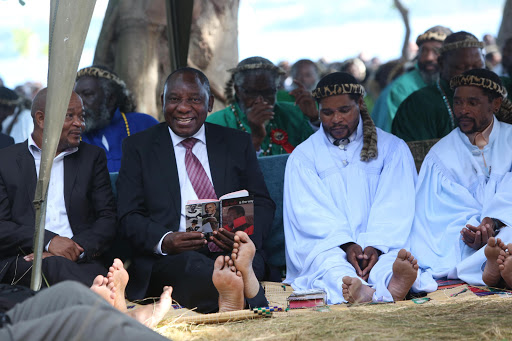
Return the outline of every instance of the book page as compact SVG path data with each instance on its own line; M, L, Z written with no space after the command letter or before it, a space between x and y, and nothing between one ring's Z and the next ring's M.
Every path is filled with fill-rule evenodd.
M219 200L222 200L236 198L249 196L249 192L246 190L241 190L239 191L228 193L220 197Z

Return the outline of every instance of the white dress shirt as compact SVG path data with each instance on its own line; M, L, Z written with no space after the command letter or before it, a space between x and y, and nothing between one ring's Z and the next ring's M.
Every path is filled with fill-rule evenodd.
M186 232L186 205L189 200L197 200L198 198L189 179L185 164L185 160L186 148L180 143L187 138L178 136L168 127L173 144L177 167L180 186L181 200L181 212L179 232ZM198 158L206 173L213 185L209 164L206 144L205 129L203 124L200 129L192 137L198 140L192 149L193 154ZM162 252L161 245L166 235L173 232L168 232L163 236L158 244L155 248L155 253L166 255Z
M53 162L48 190L47 205L45 224L45 229L63 237L72 238L73 234L66 211L64 196L64 157L77 151L78 147L67 149L56 156ZM28 149L34 158L37 177L39 179L39 171L41 160L41 150L35 143L30 134L28 140ZM46 245L46 251L48 251L48 246L51 244Z

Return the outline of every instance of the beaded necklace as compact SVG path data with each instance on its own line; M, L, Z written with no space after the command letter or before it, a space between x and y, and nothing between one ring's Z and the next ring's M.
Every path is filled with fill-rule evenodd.
M127 136L128 136L132 135L130 134L130 130L128 122L126 116L122 111L121 113L122 117L125 123L126 133L127 131Z
M230 106L230 108L234 115L238 126L241 131L247 132L247 131L240 119L235 107L232 103ZM267 155L271 155L272 142L270 138L268 148L264 151L263 151L262 155L267 156ZM273 122L270 122L269 125L272 130L272 128Z
M454 117L453 112L451 108L446 95L444 91L440 85L440 80L438 79L436 83L437 88L439 91L450 116L450 121L452 130L454 127Z

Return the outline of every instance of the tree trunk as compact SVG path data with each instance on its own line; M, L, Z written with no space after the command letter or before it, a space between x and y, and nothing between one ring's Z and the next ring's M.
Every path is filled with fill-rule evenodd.
M497 44L502 48L504 43L507 39L512 37L512 0L506 0L504 7L502 20L497 39Z
M125 81L128 87L134 94L137 101L137 110L151 115L162 121L160 96L163 90L163 84L170 71L170 62L167 44L168 40L166 32L165 0L110 0L96 48L94 63L110 67ZM193 9L188 64L205 72L211 83L212 91L216 96L215 111L223 107L223 87L229 76L226 70L235 66L238 61L237 24L239 0L195 0Z
M394 0L394 4L400 13L401 16L405 26L405 32L404 41L402 49L402 54L401 59L404 63L405 62L411 59L409 44L409 41L411 32L408 14L408 9L404 7L400 0Z

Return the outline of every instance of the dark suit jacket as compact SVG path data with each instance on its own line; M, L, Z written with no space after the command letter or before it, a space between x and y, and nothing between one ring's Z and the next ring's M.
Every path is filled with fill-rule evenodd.
M64 157L64 196L66 209L70 225L74 235L72 239L84 248L85 260L90 260L98 258L114 237L116 232L116 210L109 175L106 164L106 157L103 149L81 142L77 152ZM5 271L16 255L28 254L33 252L33 239L35 227L35 210L32 202L34 198L37 178L34 159L28 148L28 141L21 143L0 150L0 208L0 279L4 277ZM56 234L45 230L44 242L45 246Z
M11 145L14 144L14 139L6 134L0 133L0 149Z
M160 256L155 255L154 249L164 234L170 231L178 231L180 222L181 201L180 186L175 156L172 141L168 130L168 126L165 122L126 138L123 143L123 155L117 184L118 196L118 210L121 233L132 243L135 253L130 272L130 284L127 297L142 298L148 286L153 262ZM269 234L274 216L275 205L268 193L249 134L243 132L213 124L205 123L206 145L213 184L218 197L230 192L245 189L255 197L255 230L251 238L258 249L262 249L263 241Z

